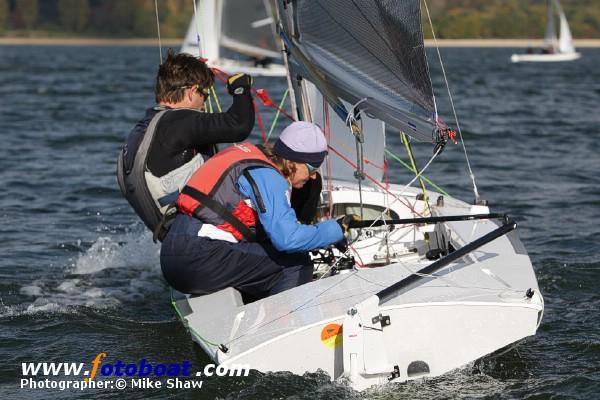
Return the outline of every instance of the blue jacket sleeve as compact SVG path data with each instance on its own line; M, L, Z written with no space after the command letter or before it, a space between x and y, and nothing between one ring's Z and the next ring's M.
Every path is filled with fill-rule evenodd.
M305 225L298 222L295 212L290 206L288 182L273 168L254 168L249 171L256 184L259 193L263 201L265 212L260 212L255 196L247 179L242 175L238 180L238 188L243 196L250 199L258 213L261 224L277 250L287 252L303 252L324 247L337 242L343 238L342 230L336 221L330 220L313 225Z

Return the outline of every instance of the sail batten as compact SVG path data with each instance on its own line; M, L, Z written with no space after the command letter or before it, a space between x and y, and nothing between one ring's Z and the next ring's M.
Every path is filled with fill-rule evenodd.
M434 115L435 109L432 87L425 56L420 14L420 2L416 0L398 2L391 0L363 0L359 1L325 0L299 0L292 2L293 8L280 3L281 21L294 21L294 32L288 23L283 28L302 54L301 60L291 58L302 69L318 72L319 78L327 84L325 89L350 104L361 102L360 109L422 141L432 141L432 132L435 127Z

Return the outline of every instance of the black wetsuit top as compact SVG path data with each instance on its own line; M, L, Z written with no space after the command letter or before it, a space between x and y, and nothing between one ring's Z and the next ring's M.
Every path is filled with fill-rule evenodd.
M154 139L148 153L147 166L153 175L160 177L178 168L191 160L199 152L206 159L214 154L214 145L218 143L231 143L245 140L251 132L255 122L255 118L251 95L247 92L233 96L233 104L226 112L218 113L206 113L188 109L172 109L163 115L156 128ZM137 149L152 118L160 111L165 108L154 107L146 110L146 115L135 126L130 133L124 148L124 168L127 172L131 170Z

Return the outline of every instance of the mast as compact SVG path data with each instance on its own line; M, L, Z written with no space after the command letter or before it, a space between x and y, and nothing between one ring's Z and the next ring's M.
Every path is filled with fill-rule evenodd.
M544 40L544 44L546 48L552 49L552 52L556 52L558 48L557 39L554 22L554 12L555 0L547 0L547 22Z

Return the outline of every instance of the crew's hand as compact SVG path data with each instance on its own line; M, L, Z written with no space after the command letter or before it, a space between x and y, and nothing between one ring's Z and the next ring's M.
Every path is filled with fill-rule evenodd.
M343 254L347 252L348 250L348 242L346 238L344 237L343 239L338 242L334 244L334 247Z
M357 222L362 221L360 217L354 214L347 214L345 215L337 218L336 221L340 226L344 235L348 232L349 229L352 222Z
M249 92L252 85L253 80L251 76L246 74L240 73L235 75L230 76L227 81L227 90L230 95L237 95Z

